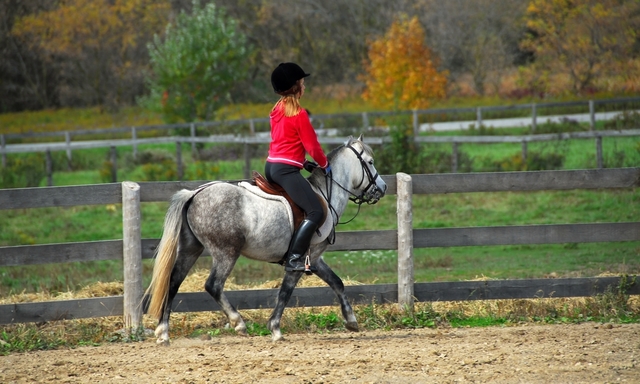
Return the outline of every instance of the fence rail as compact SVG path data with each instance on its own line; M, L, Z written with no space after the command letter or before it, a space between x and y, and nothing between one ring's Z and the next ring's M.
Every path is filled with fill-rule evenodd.
M408 229L368 231L337 232L335 244L328 247L328 251L373 250L398 250L400 276L398 285L372 285L347 287L347 295L355 301L397 302L435 300L455 300L501 298L588 296L621 282L615 278L517 280L476 282L413 283L412 248L493 245L634 241L640 240L640 222L596 223L456 228L415 229L410 219L412 194L421 194L586 189L619 188L634 188L640 186L640 167L596 170L521 172L382 176L388 186L388 194L398 194L398 218L403 217ZM134 209L142 202L166 201L179 189L196 187L203 182L157 182L139 183L139 189L133 197L126 194L138 184L126 183L65 187L31 188L0 190L0 209L21 209L58 206L116 204L129 200L122 209ZM125 213L123 217L123 240L115 240L69 243L0 247L0 266L9 266L116 259L130 260L133 252L135 260L151 258L159 239L141 239L129 221L136 219ZM128 289L125 281L125 296L62 301L0 305L0 324L88 317L128 315L123 307ZM229 291L229 298L243 309L255 309L273 306L277 290ZM328 288L305 288L295 290L293 305L306 306L333 305L334 296ZM180 294L175 311L210 310L217 308L204 293ZM639 284L632 284L629 293L640 294ZM401 258L406 263L400 268Z

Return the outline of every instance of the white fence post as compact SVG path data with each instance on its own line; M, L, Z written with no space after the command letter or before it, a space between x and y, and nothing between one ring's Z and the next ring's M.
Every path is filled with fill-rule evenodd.
M133 126L132 128L131 126L132 145L133 155L133 159L136 160L137 158L137 141L136 143L137 137L137 131L135 126Z
M71 135L69 131L64 131L66 146L67 147L66 151L67 159L67 167L70 172L72 169L72 159L71 140Z
M595 117L595 107L594 102L593 100L589 100L589 105L590 125L590 129L591 131L595 130L595 126L596 122Z
M135 334L142 325L142 299L143 295L142 280L142 262L141 229L140 188L138 183L125 181L122 185L123 232L123 253L124 275L124 285L123 310L125 331Z
M403 173L396 173L397 185L397 208L398 242L398 304L401 310L413 312L414 308L414 292L413 249L412 199L412 180L410 175Z
M5 138L4 134L0 134L0 150L2 158L2 168L6 168L6 145Z

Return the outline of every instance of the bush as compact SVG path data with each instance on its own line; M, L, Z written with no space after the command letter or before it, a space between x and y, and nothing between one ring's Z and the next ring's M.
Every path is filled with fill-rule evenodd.
M530 152L527 157L526 161L523 161L521 153L515 154L509 157L497 160L485 159L483 163L483 170L491 172L516 171L556 170L561 169L565 159L564 155L556 153Z
M0 170L0 187L5 188L15 188L38 187L46 175L44 155L40 154L35 154L7 160L6 167Z
M609 120L604 123L604 130L630 129L636 129L640 127L640 113L633 111L624 111L622 114L616 115L613 119Z
M568 118L564 117L558 122L548 122L536 125L536 131L531 133L540 134L557 133L572 132L589 131L589 126L581 125L578 121Z

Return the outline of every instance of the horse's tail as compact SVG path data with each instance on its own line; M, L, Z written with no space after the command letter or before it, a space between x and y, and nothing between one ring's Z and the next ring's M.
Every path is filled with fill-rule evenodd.
M163 308L167 300L170 278L177 256L178 243L181 229L183 222L183 210L195 193L196 192L184 189L173 195L172 199L165 218L162 237L156 251L153 273L151 282L145 293L148 300L150 298L147 313L157 319L161 319L163 312Z

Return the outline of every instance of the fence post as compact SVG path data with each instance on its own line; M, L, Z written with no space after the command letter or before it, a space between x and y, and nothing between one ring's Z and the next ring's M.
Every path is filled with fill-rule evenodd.
M603 163L602 142L602 136L598 135L595 140L596 147L597 167L598 169L602 169L604 167Z
M482 125L482 109L481 107L477 107L477 112L476 110L477 116L477 124L476 128L480 129Z
M398 304L401 310L413 312L414 308L414 298L413 243L412 204L412 180L409 174L402 173L396 173L397 185L397 214L398 236Z
M112 182L114 183L117 182L117 151L116 146L111 146L110 149L111 169Z
M140 194L140 186L134 182L124 181L122 185L123 232L123 253L124 275L124 292L123 303L124 323L125 331L135 335L142 325L142 306L141 304L143 295L142 280L141 223Z
M366 132L369 127L369 121L367 112L362 112L363 130L364 131Z
M137 131L135 126L134 125L131 129L132 133L131 132L132 137L133 145L132 143L133 156L134 160L137 160L137 142L136 144L137 136Z
M528 147L527 142L526 140L522 140L521 144L522 152L522 158L523 164L526 164L528 152Z
M6 151L5 153L6 147L5 149L6 145L5 138L4 134L0 134L0 152L2 152L2 168L6 168Z
M194 123L191 123L190 126L190 134L192 139L191 144L192 159L197 159L197 152L196 143L194 139L195 139L196 135L196 128Z
M52 158L50 149L47 149L46 152L45 167L47 178L47 186L53 186L52 174L53 172Z
M453 173L457 173L458 165L458 143L454 141L452 143L452 149L451 168L451 172Z
M177 140L176 145L176 154L177 174L178 180L181 181L183 180L184 170L183 172L182 151L182 142Z
M65 140L67 147L66 151L67 157L67 167L70 172L72 169L72 153L70 145L71 141L71 136L69 131L65 131Z
M589 100L589 104L590 124L590 129L591 131L595 130L595 109L594 102L593 100Z
M420 130L419 123L418 114L416 109L414 109L413 112L413 122L414 138L417 138L419 134Z
M242 141L244 141L243 145L244 167L244 178L249 180L250 176L251 160L250 152L250 148L248 140L246 138Z
M536 103L532 103L532 133L535 133L537 126L537 108Z

